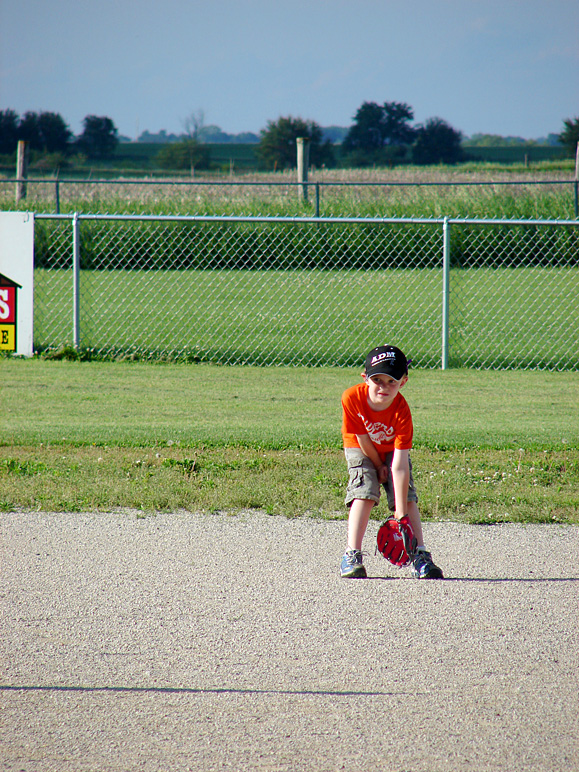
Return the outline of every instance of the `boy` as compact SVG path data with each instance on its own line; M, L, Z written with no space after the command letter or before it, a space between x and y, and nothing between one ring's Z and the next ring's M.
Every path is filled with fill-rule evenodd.
M347 549L341 563L341 576L345 578L366 578L362 555L362 543L372 508L380 501L380 483L385 487L389 508L398 520L407 515L417 541L416 550L412 559L414 577L421 579L443 579L443 573L433 562L430 553L425 550L409 452L412 446L413 428L411 413L407 402L399 392L408 380L408 362L403 352L395 346L386 345L375 348L368 353L363 374L364 382L346 390L342 396L343 417L342 432L345 454L348 465L349 479L345 503L349 508Z

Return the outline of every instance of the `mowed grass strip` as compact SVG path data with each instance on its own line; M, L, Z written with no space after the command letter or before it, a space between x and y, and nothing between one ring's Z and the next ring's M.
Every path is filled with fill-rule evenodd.
M234 511L250 507L285 516L344 517L345 465L340 445L340 394L359 379L359 368L271 368L129 363L89 363L2 359L0 366L3 423L0 451L0 509L38 509L48 511L134 509L142 513L179 510ZM579 522L579 374L538 372L415 371L404 391L415 417L415 448L413 456L423 516L472 522Z
M2 446L32 446L41 443L69 446L165 447L179 443L182 448L239 446L269 449L340 448L341 394L347 387L359 381L363 363L358 368L336 368L220 366L205 364L157 364L137 362L82 362L0 359L0 378L2 401ZM445 449L477 447L539 449L579 448L579 372L446 370L410 370L410 379L402 391L413 409L416 446Z

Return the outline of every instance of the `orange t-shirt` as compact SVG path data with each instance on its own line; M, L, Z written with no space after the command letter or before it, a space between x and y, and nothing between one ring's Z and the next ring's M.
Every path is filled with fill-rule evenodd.
M364 382L346 390L342 396L343 417L342 432L344 448L353 447L359 447L356 435L368 434L383 460L388 452L398 449L408 449L412 448L413 426L410 408L404 397L398 392L389 408L381 411L373 411L367 402L368 386Z

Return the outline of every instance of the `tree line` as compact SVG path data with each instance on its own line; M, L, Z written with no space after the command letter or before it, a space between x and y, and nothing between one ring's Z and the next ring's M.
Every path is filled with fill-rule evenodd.
M30 150L41 153L69 155L80 152L91 158L107 158L114 154L118 141L118 131L110 117L89 115L83 119L83 132L76 138L60 114L52 112L38 112L28 111L22 116L10 109L0 111L0 155L10 155L14 153L20 140L27 141Z
M431 118L424 125L411 126L414 116L412 108L405 103L387 102L382 105L372 102L364 102L354 115L354 121L342 143L341 150L341 165L349 167L380 166L392 165L410 160L418 164L454 164L462 160L462 134L440 118ZM322 129L314 122L289 117L270 122L262 134L258 154L267 167L276 164L279 169L295 165L295 141L297 137L307 137L310 142L310 163L315 166L335 166L336 162L333 145L328 141L322 142Z
M413 125L414 111L409 104L398 102L387 102L380 104L365 101L356 112L351 126L341 145L340 165L355 168L367 166L385 166L409 162L420 165L439 164L455 164L464 159L463 134L439 117L430 118L421 124ZM328 141L322 142L322 129L313 121L285 117L268 123L267 128L261 132L261 139L257 152L265 167L287 168L295 166L295 142L298 137L307 137L310 141L310 163L315 166L336 166L335 147ZM565 119L563 132L557 137L569 155L574 157L579 139L579 118Z
M385 166L408 162L419 164L455 164L464 159L463 134L439 117L430 118L421 124L414 125L414 110L409 104L394 101L382 103L364 102L356 112L352 124L343 140L338 159L335 146L329 139L323 140L323 130L315 121L287 116L269 122L260 134L256 155L262 168L279 170L296 167L296 140L301 137L309 140L309 157L311 166L332 167L337 165L356 168L367 166ZM118 130L110 117L89 115L83 119L83 131L76 138L62 117L54 112L27 112L21 117L13 110L0 110L0 155L14 154L19 140L25 140L32 151L42 154L58 154L63 159L76 153L91 159L111 159L119 143ZM211 162L209 148L202 140L200 129L203 124L203 112L192 113L185 137L161 147L157 157L160 166L169 169L209 168ZM574 157L579 139L579 118L566 119L559 140L570 156Z

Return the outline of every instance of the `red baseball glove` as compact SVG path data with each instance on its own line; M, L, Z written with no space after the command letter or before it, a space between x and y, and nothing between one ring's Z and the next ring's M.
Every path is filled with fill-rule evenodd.
M415 554L417 541L413 533L408 517L406 515L398 521L392 514L380 527L377 534L377 549L383 556L387 560L392 564L398 567L406 566L410 564Z

